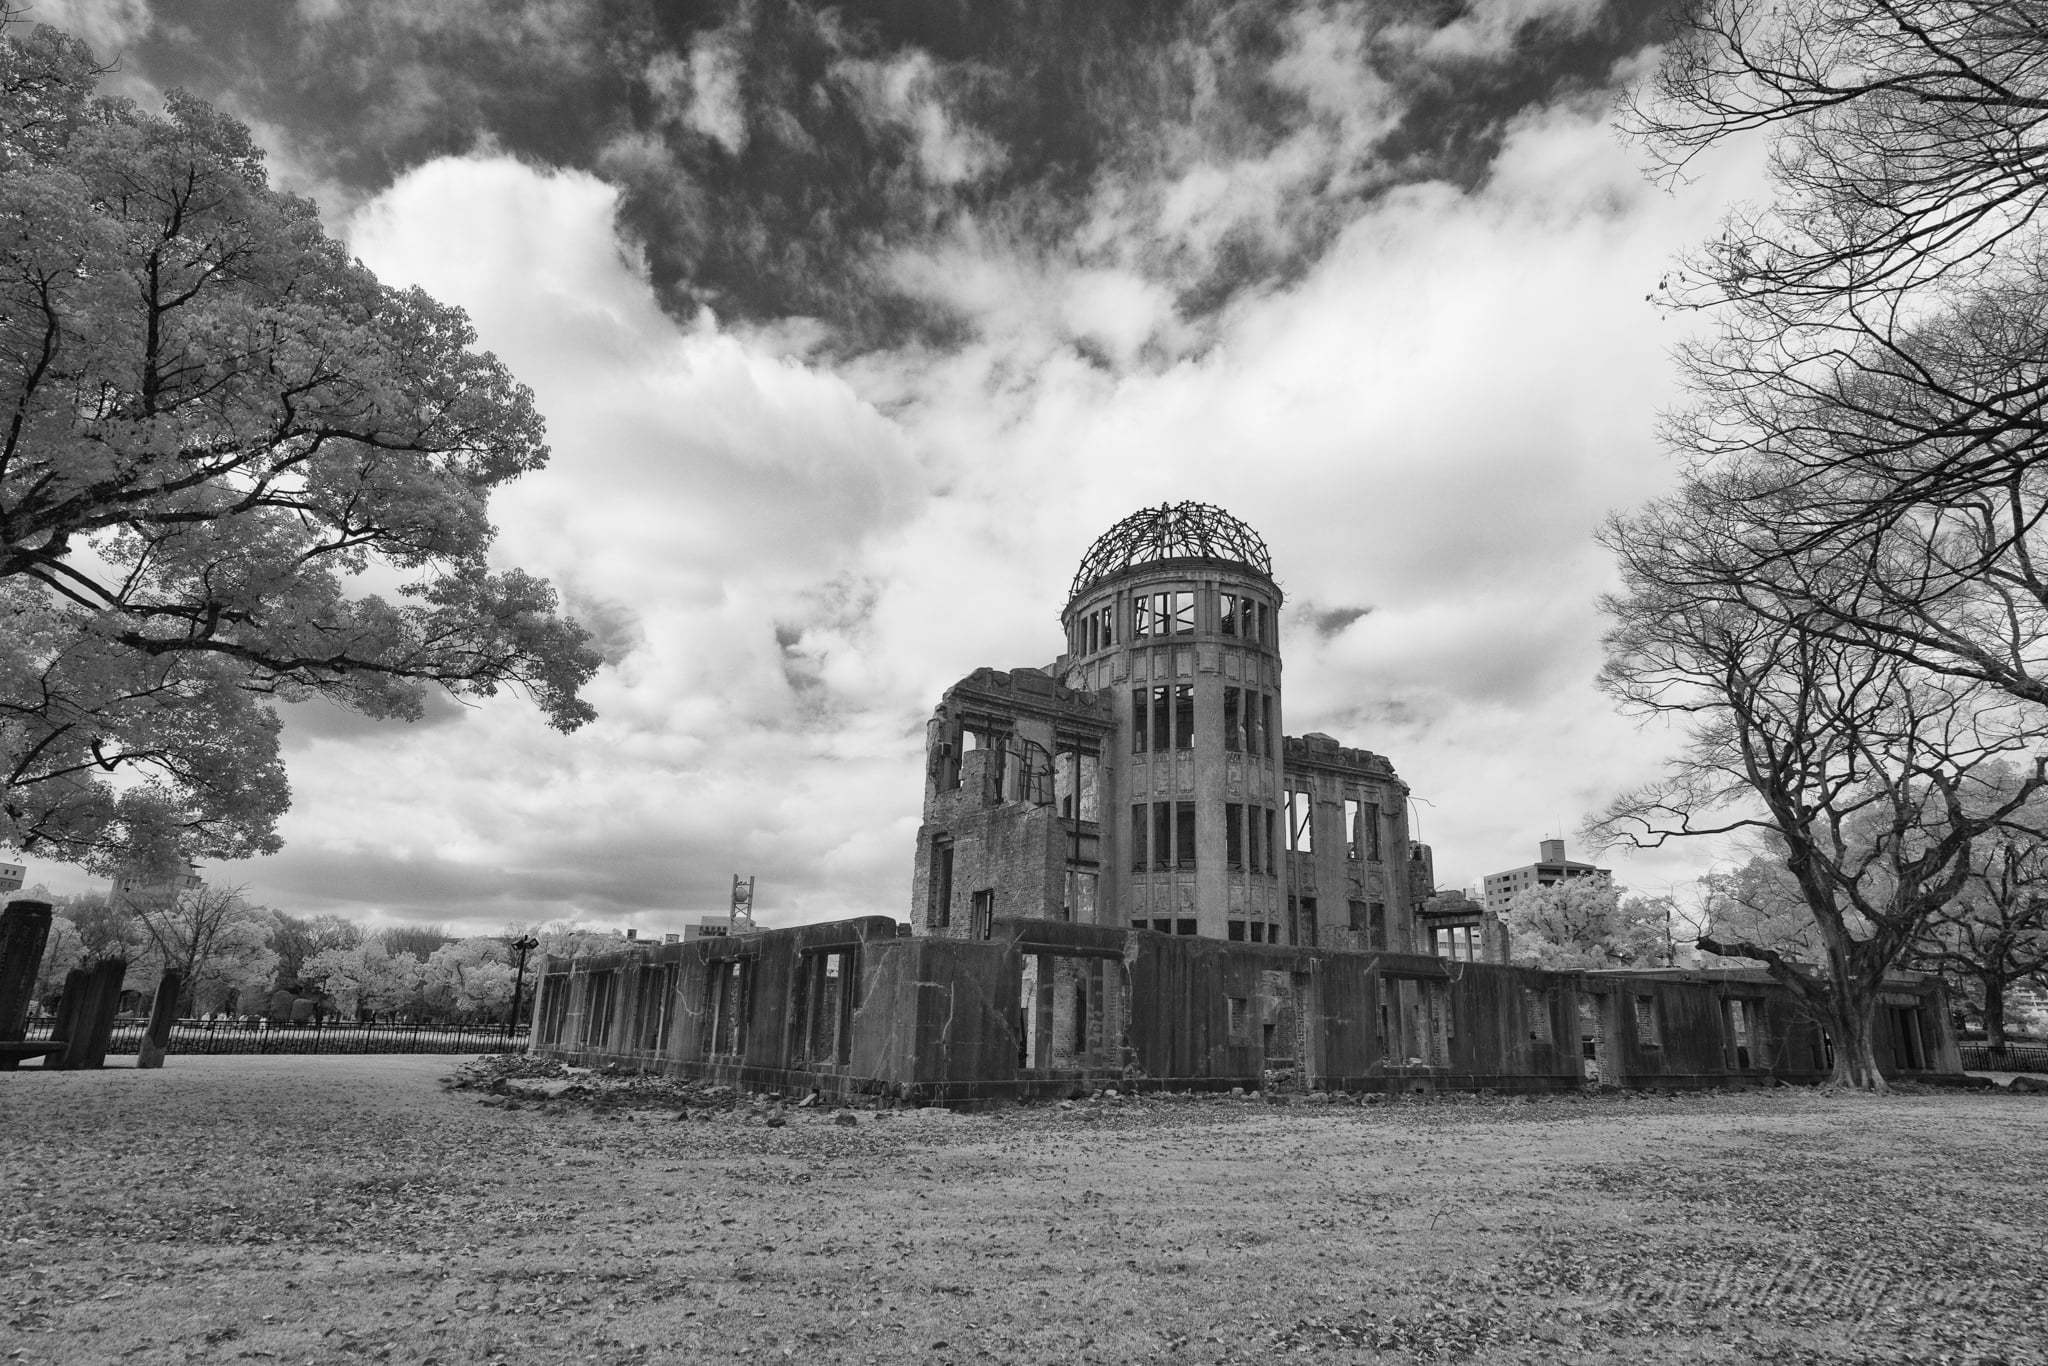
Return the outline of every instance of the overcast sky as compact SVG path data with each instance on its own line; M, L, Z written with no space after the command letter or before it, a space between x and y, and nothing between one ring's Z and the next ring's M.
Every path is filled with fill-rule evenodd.
M1531 861L1536 844L1655 769L1669 738L1616 716L1592 687L1609 565L1591 539L1600 518L1668 486L1655 415L1675 399L1667 351L1688 326L1645 301L1662 270L1737 198L1762 196L1756 157L1738 148L1674 195L1649 184L1611 124L1614 95L1656 58L1656 6L1580 0L1478 0L1453 19L1439 3L1110 3L1106 0L875 0L844 4L407 0L37 0L32 16L74 28L121 65L112 84L146 104L180 85L245 119L269 151L274 182L318 200L328 226L390 285L416 284L470 312L482 340L537 394L554 461L494 501L501 558L552 578L611 660L588 694L600 721L564 738L515 700L378 725L327 708L289 708L285 738L294 792L281 855L207 872L280 909L474 929L565 917L658 933L724 907L731 873L753 873L768 924L907 911L926 719L944 687L976 668L1050 663L1072 570L1095 536L1139 506L1191 498L1223 505L1264 534L1285 594L1286 725L1387 754L1410 787L1445 886ZM1637 890L1660 893L1710 864L1706 851L1606 860ZM83 886L64 870L37 864L30 879Z

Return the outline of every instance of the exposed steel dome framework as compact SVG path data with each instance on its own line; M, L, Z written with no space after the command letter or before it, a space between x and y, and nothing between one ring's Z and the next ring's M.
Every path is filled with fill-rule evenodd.
M1192 501L1144 509L1118 522L1092 545L1082 560L1070 591L1070 600L1102 580L1137 565L1177 559L1217 560L1242 564L1271 578L1271 556L1262 538L1251 527L1220 507Z

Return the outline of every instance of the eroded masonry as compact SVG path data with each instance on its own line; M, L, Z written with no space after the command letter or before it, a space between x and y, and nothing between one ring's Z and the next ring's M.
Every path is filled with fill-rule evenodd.
M609 1062L764 1087L943 1101L1062 1095L1078 1084L1186 1088L1289 1086L1307 1089L1564 1089L1593 1083L1695 1087L1768 1076L1817 1079L1832 1066L1826 1034L1761 971L1551 972L1508 964L1499 922L1472 909L1432 915L1430 850L1409 837L1407 789L1388 758L1321 734L1285 735L1279 623L1283 597L1258 534L1219 508L1186 503L1143 511L1111 528L1084 557L1061 617L1067 648L1047 667L977 670L946 691L927 728L924 800L908 924L878 917L658 945L543 966L534 1048L579 1063ZM1901 977L1885 997L1879 1063L1895 1074L1961 1070L1938 981Z

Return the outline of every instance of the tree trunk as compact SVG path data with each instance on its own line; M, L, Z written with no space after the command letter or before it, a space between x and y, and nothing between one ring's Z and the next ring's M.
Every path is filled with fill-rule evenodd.
M1835 1035L1834 1068L1829 1085L1886 1094L1890 1090L1875 1061L1874 1048L1876 994L1838 981L1832 1011Z
M2004 1002L2004 980L1999 975L1987 972L1979 975L1983 993L1983 1014L1988 1050L2002 1053L2007 1047Z

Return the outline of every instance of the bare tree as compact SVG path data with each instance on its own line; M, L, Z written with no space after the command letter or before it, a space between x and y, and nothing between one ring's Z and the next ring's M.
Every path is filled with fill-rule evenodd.
M2008 795L1994 788L1986 769L2028 747L2027 708L1985 685L1943 676L1797 620L1779 621L1740 606L1737 591L1698 592L1690 542L1717 534L1711 523L1679 533L1668 505L1640 519L1610 523L1604 539L1621 556L1628 592L1605 603L1616 624L1607 638L1602 684L1627 710L1678 717L1689 726L1684 747L1662 780L1619 798L1592 824L1594 837L1647 848L1676 837L1760 830L1783 842L1786 865L1818 933L1826 961L1818 974L1771 945L1700 936L1703 951L1760 961L1828 1023L1836 1045L1836 1083L1884 1090L1871 1042L1879 984L1938 908L1956 896L1967 876L1970 844L2048 782L2039 763Z
M2004 247L2034 230L2048 189L2048 147L2040 128L2048 113L2048 5L2039 0L1683 0L1659 67L1624 103L1624 121L1650 150L1666 180L1680 180L1701 152L1734 136L1757 133L1770 138L1775 203L1730 214L1720 234L1667 283L1675 300L1690 304L1738 303L1789 323L1826 324L1847 309L1864 308L1991 267Z
M2009 988L2048 970L2048 811L2038 799L2015 811L2002 826L1978 841L1971 855L1969 873L1955 898L1937 910L1913 952L1915 961L1960 983L1980 1003L1988 1044L1995 1050L2006 1047L2005 1000Z
M1660 296L1679 307L1710 310L1715 330L1679 351L1690 403L1666 421L1665 441L1689 463L1686 496L1662 510L1683 532L1699 520L1717 525L1716 537L1688 537L1690 564L1667 560L1666 578L1779 621L2048 704L2048 573L2043 573L2043 435L2048 433L2048 248L2038 223L2047 183L2039 121L2048 116L2048 4L2025 0L1689 0L1657 72L1628 102L1629 122L1668 177L1680 178L1699 152L1738 134L1771 138L1772 202L1731 214L1718 234L1667 277Z
M242 888L215 888L202 883L167 897L130 898L130 909L146 933L163 970L177 972L182 992L181 1013L225 1003L229 996L266 986L275 966L276 955L268 946L270 927L266 914L246 901Z

